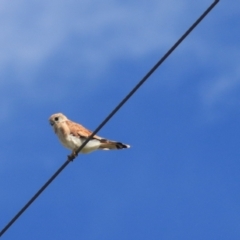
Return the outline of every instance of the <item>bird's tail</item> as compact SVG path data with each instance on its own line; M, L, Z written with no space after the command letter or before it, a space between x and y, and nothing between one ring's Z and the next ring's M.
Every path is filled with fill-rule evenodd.
M121 149L126 148L130 148L130 145L124 144L120 142L117 142L104 139L101 139L100 143L101 141L101 143L99 147L100 149L105 150Z

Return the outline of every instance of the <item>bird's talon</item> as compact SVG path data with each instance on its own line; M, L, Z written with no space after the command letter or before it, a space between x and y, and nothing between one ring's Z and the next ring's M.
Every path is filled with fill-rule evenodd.
M75 158L71 155L68 155L68 161L73 161L74 159Z
M73 161L75 159L76 155L72 153L73 154L68 155L68 161Z
M77 154L74 150L69 156L68 154L68 161L72 161L78 156L78 152Z

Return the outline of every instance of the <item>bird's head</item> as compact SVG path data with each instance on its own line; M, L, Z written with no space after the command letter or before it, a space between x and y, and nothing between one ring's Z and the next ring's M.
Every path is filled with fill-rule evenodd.
M64 121L68 120L66 116L61 113L58 113L51 115L49 119L50 125L54 127L55 127L60 123L64 122Z

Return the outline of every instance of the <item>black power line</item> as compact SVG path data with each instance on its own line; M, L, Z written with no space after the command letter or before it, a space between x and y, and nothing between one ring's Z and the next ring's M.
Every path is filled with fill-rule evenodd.
M85 141L82 145L78 148L77 153L79 153L94 135L110 120L113 116L129 99L141 86L153 73L167 58L178 46L190 33L205 17L215 6L219 1L220 0L215 0L206 10L192 25L182 36L167 52L156 64L140 81L130 92L116 107L105 119L96 129ZM0 234L0 238L11 226L21 215L36 199L48 186L62 171L76 156L70 156L68 159L54 174L40 189L27 203L12 219L1 231Z

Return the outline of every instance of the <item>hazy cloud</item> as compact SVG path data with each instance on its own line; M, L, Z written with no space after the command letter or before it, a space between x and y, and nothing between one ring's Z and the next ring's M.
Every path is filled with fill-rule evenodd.
M187 0L183 1L160 1L154 0L150 1L128 2L106 0L101 3L95 0L72 1L33 1L23 0L10 2L5 0L1 2L0 17L1 30L0 45L0 73L2 86L11 85L18 86L18 90L31 93L29 87L33 88L38 81L38 88L48 83L41 80L41 85L38 77L42 72L44 68L57 59L65 59L64 68L57 71L75 72L76 67L86 70L86 74L93 74L88 69L95 67L95 74L102 74L115 61L119 59L132 59L143 58L152 54L156 51L166 51L171 44L179 37L210 3L206 1L192 2ZM209 79L208 90L206 94L201 94L203 104L216 102L225 92L229 92L239 86L237 74L227 74L235 71L239 53L239 42L230 43L223 36L227 33L218 24L232 25L239 11L229 5L228 11L217 10L222 7L218 5L209 21L209 17L202 24L187 40L187 44L183 44L180 49L181 54L188 54L189 58L197 59L198 63L207 71L211 70L216 77Z

